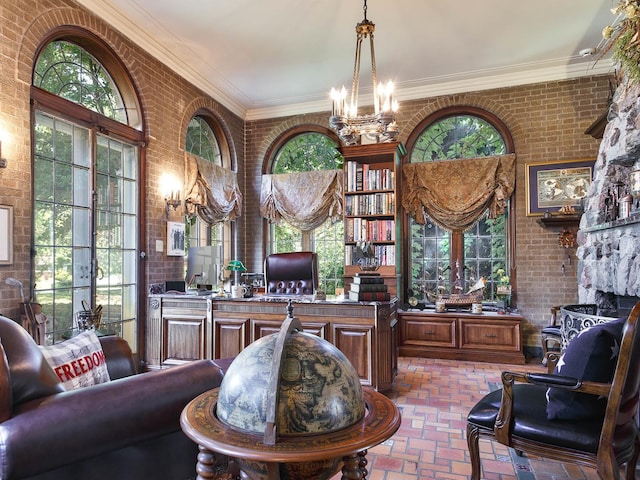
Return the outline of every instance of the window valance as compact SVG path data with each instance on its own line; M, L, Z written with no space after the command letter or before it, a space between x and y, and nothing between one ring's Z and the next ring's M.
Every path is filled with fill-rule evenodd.
M483 217L484 213L488 210L490 218L495 218L504 212L508 200L513 192L515 184L515 154L498 156L434 162L407 164L403 166L403 181L402 204L406 211L420 224L426 223L425 214L438 225L450 231L463 231L470 228Z
M242 196L237 183L237 173L190 154L185 152L185 205L188 214L195 214L208 224L211 225L228 220L233 220L242 214Z
M260 214L272 223L280 224L283 220L301 231L309 231L319 227L329 218L333 222L341 220L343 211L342 198L342 170L319 170L321 171L298 172L283 174L266 174L262 176L262 181L260 203Z

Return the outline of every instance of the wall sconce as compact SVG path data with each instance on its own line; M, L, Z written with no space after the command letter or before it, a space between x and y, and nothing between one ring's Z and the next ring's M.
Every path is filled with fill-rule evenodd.
M169 215L170 209L171 207L175 212L182 203L180 198L181 186L174 176L168 174L164 174L160 179L160 188L163 194L166 205L166 214Z
M171 191L170 195L165 197L166 207L166 214L168 215L170 211L170 207L171 207L176 211L178 210L177 209L181 204L182 203L180 199L180 192L178 191Z
M7 160L3 158L2 159L1 151L2 143L0 140L0 168L6 168L7 166Z

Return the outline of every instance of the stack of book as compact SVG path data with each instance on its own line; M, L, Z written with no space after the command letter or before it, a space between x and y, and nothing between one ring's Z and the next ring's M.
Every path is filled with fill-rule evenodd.
M378 273L364 272L360 272L355 274L353 281L350 285L349 296L349 300L360 301L390 301L390 294L387 290L387 286L384 282L384 278Z

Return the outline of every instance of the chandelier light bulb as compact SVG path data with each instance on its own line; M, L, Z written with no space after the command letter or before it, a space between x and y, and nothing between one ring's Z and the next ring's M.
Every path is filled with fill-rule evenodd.
M343 86L341 90L339 91L332 87L330 94L332 101L332 116L349 116L349 109L346 103L347 93L346 88Z

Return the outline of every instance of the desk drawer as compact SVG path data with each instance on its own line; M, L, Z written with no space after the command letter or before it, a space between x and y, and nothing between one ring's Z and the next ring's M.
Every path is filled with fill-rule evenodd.
M465 349L485 350L516 351L521 351L520 321L495 321L464 319L460 319L460 348Z
M456 318L427 318L415 316L403 316L402 326L403 332L402 345L409 345L434 346L441 347L456 348L455 322Z

